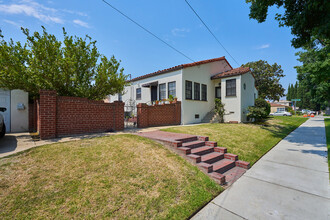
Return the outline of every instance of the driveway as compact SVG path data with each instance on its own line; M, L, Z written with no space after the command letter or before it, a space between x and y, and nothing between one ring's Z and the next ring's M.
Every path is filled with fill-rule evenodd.
M330 194L329 175L327 159L327 150L325 132L325 127L323 117L311 118L280 142L269 152L264 156L234 184L222 193L195 215L192 219L265 219L330 219Z

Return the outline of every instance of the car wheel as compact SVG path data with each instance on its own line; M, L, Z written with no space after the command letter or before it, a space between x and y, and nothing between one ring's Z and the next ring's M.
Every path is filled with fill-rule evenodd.
M287 116L285 113L283 116Z
M2 129L0 132L0 138L4 137L6 131L6 127L5 124L3 124Z

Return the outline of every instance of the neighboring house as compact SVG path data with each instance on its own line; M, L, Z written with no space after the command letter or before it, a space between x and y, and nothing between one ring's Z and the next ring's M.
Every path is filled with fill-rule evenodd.
M28 97L28 93L21 90L6 90L0 89L0 107L5 107L7 110L4 112L0 112L4 117L6 126L6 132L24 132L29 130L29 124Z
M132 110L136 113L135 105L139 103L151 103L157 100L167 99L171 95L178 98L181 102L181 124L200 123L204 117L214 109L215 105L215 98L220 98L225 105L226 114L225 119L226 122L243 122L247 120L246 114L248 106L253 106L255 99L258 95L255 85L255 80L249 69L241 67L233 69L225 57L221 57L177 66L134 78L130 81L131 85L125 88L124 93L109 97L110 101L121 100L125 102L126 112Z
M282 100L278 100L280 101L274 101L275 104L278 104L288 106L292 106L292 101Z
M291 108L290 106L274 103L270 103L271 107L271 113L279 112L288 111L290 107Z

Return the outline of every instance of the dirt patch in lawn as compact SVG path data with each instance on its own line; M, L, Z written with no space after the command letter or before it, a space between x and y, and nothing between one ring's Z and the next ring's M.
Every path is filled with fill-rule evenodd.
M1 219L26 218L106 218L121 219L125 218L138 219L159 219L172 218L185 219L221 192L222 188L195 167L191 165L159 144L150 140L132 135L117 135L106 137L42 146L8 158L0 159L0 202L1 206L0 215Z

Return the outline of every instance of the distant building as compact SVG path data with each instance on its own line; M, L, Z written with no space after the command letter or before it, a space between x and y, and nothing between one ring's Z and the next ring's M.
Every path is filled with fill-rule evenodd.
M285 100L282 100L278 101L274 101L274 104L278 104L286 106L292 106L292 101Z

